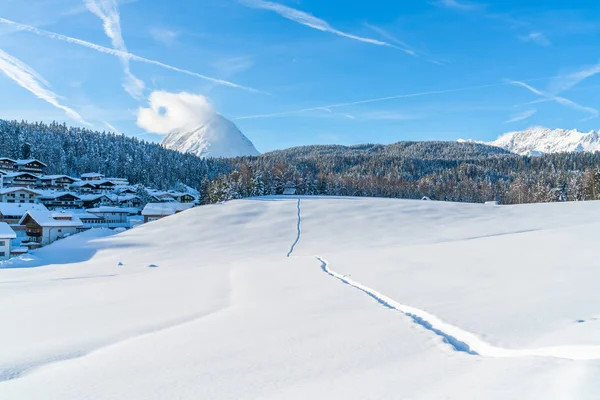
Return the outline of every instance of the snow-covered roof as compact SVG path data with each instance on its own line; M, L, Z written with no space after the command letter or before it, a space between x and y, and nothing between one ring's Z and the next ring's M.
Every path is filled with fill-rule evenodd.
M112 195L108 196L113 200L117 201L127 201L135 199L140 197L134 194L121 194L119 195Z
M91 173L85 173L80 175L82 179L83 178L102 178L105 176L102 174L93 172Z
M87 212L80 212L82 213L77 213L77 216L82 220L101 220L104 218L99 216L98 215Z
M21 217L28 211L48 211L46 207L42 204L20 203L10 203L0 202L0 214L7 216L17 216Z
M193 207L193 204L189 203L168 202L166 203L148 203L144 208L141 214L147 216L160 215L171 215L181 211L183 211Z
M39 225L43 227L81 227L83 224L79 217L71 213L43 211L28 211L20 220L19 224L22 224L28 215Z
M24 191L39 195L43 194L42 193L38 191L32 189L20 187L10 187L6 188L1 188L0 190L0 194L6 194L15 192L20 191Z
M0 157L0 161L7 161L16 162L16 160L6 157Z
M29 172L10 172L6 174L5 177L19 177L24 175L28 175L35 178L38 178L38 176Z
M71 188L87 186L95 187L94 181L84 181L78 180L70 185Z
M124 208L116 207L105 206L101 206L95 208L87 209L88 212L93 213L129 213L129 210Z
M4 222L0 222L0 238L5 239L14 239L16 238L16 234L12 228L6 223Z
M28 253L29 249L26 247L14 247L16 248L11 248L11 254L23 254Z
M14 162L18 165L26 165L33 162L37 162L44 166L48 166L46 164L36 159L26 159L24 160L17 160Z
M69 192L55 191L57 192L43 192L41 196L38 197L41 199L46 200L51 199L55 199L66 195L70 195L78 199L80 198L79 195Z
M79 181L79 179L66 175L43 175L39 177L39 179L44 180L54 180L62 178L67 178L73 180L74 182Z
M115 185L115 183L107 179L103 179L101 180L97 180L92 183L97 186L106 184L110 184Z
M110 200L110 199L107 195L103 194L84 194L82 195L76 195L83 201L92 201L97 200L103 197L105 197Z

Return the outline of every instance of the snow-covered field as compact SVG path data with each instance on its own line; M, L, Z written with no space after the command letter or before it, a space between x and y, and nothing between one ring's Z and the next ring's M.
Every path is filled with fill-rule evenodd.
M600 267L599 256L600 202L501 206L358 198L282 198L272 197L201 207L113 236L107 231L93 231L58 242L23 260L10 260L0 271L0 400L25 399L438 399L597 399L600 392Z

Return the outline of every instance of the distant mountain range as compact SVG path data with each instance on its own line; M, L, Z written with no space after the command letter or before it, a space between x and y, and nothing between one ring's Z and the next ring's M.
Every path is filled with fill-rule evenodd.
M211 157L220 158L257 155L259 154L251 141L241 132L235 124L222 116L218 114L214 113L200 126L192 130L176 130L167 135L161 143L163 147L183 153L189 153L201 157Z
M523 131L510 132L500 136L497 140L490 142L477 142L479 143L496 146L517 154L524 155L538 156L545 153L580 152L593 152L600 151L600 137L599 132L593 131L586 133L577 130L555 129L551 129L540 127L534 127Z

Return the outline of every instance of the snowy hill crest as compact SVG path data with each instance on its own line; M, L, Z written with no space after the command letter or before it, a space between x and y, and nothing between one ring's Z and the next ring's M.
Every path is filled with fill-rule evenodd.
M259 154L253 144L238 128L235 124L218 114L214 113L202 124L196 128L191 130L183 129L178 129L171 132L163 139L162 144L165 148L178 151L184 153L190 153L202 157L232 157L254 155Z

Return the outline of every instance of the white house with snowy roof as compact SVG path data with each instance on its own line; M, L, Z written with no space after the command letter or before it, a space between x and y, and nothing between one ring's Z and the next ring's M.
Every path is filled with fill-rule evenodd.
M19 222L19 225L26 227L26 232L29 242L33 247L37 247L47 245L61 238L78 233L79 229L83 227L83 223L77 215L67 212L39 211L28 211Z
M6 188L0 188L0 202L13 203L35 203L38 196L43 194L39 191L28 188L20 187L8 187Z
M22 217L29 211L38 211L47 212L48 210L43 204L19 203L12 203L0 202L0 222L5 222L9 224L18 224Z
M11 250L11 241L16 238L16 234L10 226L4 222L0 222L0 261L6 260L10 258Z
M148 203L141 212L144 217L144 222L149 222L153 221L172 215L179 213L194 207L194 204L190 203L164 202L159 203Z

